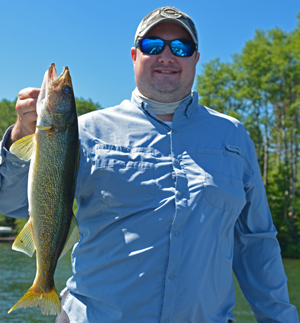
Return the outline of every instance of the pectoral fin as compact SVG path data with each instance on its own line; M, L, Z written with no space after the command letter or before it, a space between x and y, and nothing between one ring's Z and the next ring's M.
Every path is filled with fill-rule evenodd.
M41 130L49 130L53 128L47 115L48 114L43 113L43 111L40 113L44 115L42 117L38 116L36 127L37 128Z
M78 242L80 237L79 232L79 230L76 218L73 214L70 227L68 235L63 249L59 258L60 259L65 255L68 250L72 248L74 244Z
M40 126L37 125L36 127L41 130L51 130L52 128L52 126L44 126L38 125Z
M31 257L32 257L36 248L34 242L31 227L31 221L30 217L28 221L25 225L22 230L16 238L12 246L12 249L18 251L22 252L26 254Z
M35 144L35 135L33 134L24 137L16 141L10 148L10 152L11 152L19 158L23 160L28 161L31 159L32 154L34 150Z

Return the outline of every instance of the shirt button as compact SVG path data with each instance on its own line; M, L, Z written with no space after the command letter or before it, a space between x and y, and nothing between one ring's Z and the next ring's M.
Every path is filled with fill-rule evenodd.
M19 167L18 163L14 162L12 162L12 165L17 167L18 165Z
M178 196L180 197L184 194L182 192L178 192Z
M179 164L181 162L177 159L174 160L174 161Z
M173 280L174 278L174 274L169 274L168 276L169 280Z
M174 236L177 237L179 236L179 232L178 231L174 231Z

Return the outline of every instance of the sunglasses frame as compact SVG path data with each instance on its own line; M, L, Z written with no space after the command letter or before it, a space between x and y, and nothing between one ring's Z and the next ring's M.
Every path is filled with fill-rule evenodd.
M143 37L145 38L141 38L136 41L135 45L136 49L138 47L141 51L142 52L149 55L158 55L163 52L167 44L169 46L172 53L177 57L191 57L194 53L194 52L198 50L198 46L192 41L185 39L181 39L165 40L159 37ZM160 52L155 54L144 52L142 46L142 41L145 39L158 39L162 41L163 41L164 44L161 51ZM190 55L181 56L174 53L171 47L171 43L174 41L188 42L194 46L193 50Z

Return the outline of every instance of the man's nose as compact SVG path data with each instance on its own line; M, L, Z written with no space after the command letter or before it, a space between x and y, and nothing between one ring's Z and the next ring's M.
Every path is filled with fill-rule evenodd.
M167 64L175 62L174 61L174 54L173 54L169 45L166 45L164 49L159 55L159 62Z

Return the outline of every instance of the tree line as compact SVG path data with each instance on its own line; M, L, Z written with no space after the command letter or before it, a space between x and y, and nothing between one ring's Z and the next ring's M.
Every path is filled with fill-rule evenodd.
M274 223L278 232L278 236L283 256L300 257L300 208L299 161L300 139L299 117L300 109L300 14L298 14L298 25L292 32L286 32L279 28L275 28L268 31L256 30L254 37L246 42L240 53L233 54L231 62L222 62L217 58L204 65L202 73L197 76L196 88L199 94L201 104L234 117L241 121L254 143L256 148L257 157L273 218Z

